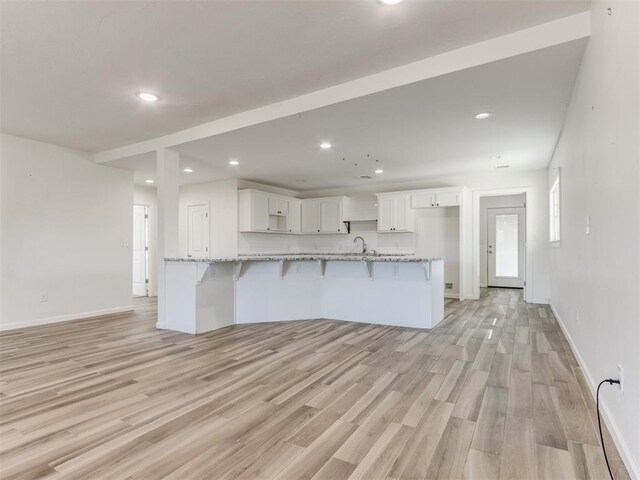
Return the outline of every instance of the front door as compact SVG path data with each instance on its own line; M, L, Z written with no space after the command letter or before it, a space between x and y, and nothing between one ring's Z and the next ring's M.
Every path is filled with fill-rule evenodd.
M514 208L488 208L487 229L487 245L488 287L500 287L523 288L525 276L525 208L521 207Z

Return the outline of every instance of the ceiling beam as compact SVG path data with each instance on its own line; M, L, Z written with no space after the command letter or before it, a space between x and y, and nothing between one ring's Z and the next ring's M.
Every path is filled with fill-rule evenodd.
M255 109L235 114L167 135L138 143L96 153L93 159L98 163L104 163L154 151L160 148L170 148L178 145L319 108L397 87L523 54L590 36L590 11L581 13L451 51L365 77Z

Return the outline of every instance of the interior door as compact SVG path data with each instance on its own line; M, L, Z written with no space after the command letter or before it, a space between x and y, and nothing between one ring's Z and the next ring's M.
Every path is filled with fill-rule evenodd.
M523 288L525 276L525 208L521 207L513 208L488 208L487 229L487 253L488 275L488 287L500 287Z
M198 258L207 257L209 254L209 209L208 205L190 205L187 207L188 219L188 235L187 233L188 256Z
M147 207L143 205L134 205L133 208L133 281L132 295L136 296L147 296L147 237Z

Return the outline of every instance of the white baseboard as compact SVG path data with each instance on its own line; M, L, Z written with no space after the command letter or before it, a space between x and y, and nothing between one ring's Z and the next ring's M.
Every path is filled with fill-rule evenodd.
M460 295L455 293L449 293L445 292L444 294L444 298L455 299L460 299Z
M0 325L0 331L16 329L42 325L89 318L131 311L135 308L131 305L111 308L77 313L31 320Z
M534 298L530 303L537 304L541 304L546 305L550 304L550 300L548 299L538 299Z
M640 480L640 472L634 462L627 444L619 432L618 425L611 413L606 403L602 400L600 410L606 424L613 440L632 480ZM588 368L568 331L553 304L549 303L550 307L568 342L584 374L588 386L595 403L597 383Z
M165 323L163 323L157 322L156 324L156 328L159 329L166 329L167 327Z

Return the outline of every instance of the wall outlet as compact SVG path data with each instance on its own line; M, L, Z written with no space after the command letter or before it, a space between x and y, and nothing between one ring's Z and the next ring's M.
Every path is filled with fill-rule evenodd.
M579 324L579 310L576 308L574 312L575 314L575 323L578 324Z
M622 367L619 363L617 366L617 373L618 379L620 382L618 385L621 395L623 394L624 390L624 380L623 369Z
M42 302L47 302L48 300L48 293L46 292L41 292L39 298L41 303Z
M586 235L590 235L591 231L590 224L590 216L586 216L586 229L585 231Z
M393 269L393 276L396 277L399 275L399 267L396 265L394 265L392 271Z
M449 290L453 289L453 283L451 282L447 282L449 283L445 283L445 289Z
M302 272L302 266L299 262L297 265L296 263L296 273L298 273L298 274Z

